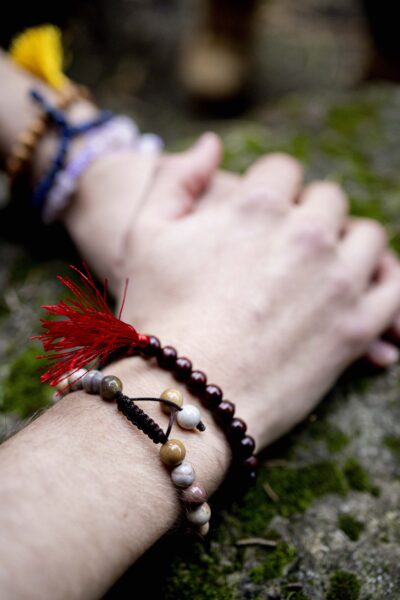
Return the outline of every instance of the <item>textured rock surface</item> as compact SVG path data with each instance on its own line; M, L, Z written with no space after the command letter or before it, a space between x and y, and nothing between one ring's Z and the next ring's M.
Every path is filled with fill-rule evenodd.
M309 421L265 454L258 485L242 499L232 501L227 490L214 499L214 524L206 545L187 543L177 534L170 536L150 552L109 594L110 598L130 597L143 581L149 587L146 597L213 600L242 599L348 599L377 600L400 598L400 404L399 393L400 367L385 374L370 374L362 368L353 369L329 396ZM394 247L400 249L400 120L400 88L362 90L359 94L287 99L275 108L255 116L254 121L225 129L223 133L227 145L226 166L240 170L264 151L289 150L305 162L308 177L328 177L341 180L350 196L354 212L377 217L389 226ZM35 262L24 250L10 243L0 245L1 333L0 346L1 368L2 434L8 433L26 417L45 405L47 400L38 383L31 350L26 351L26 339L38 326L38 305L54 300L61 290L53 279L53 272L60 272L60 264ZM30 396L28 406L24 400L24 393ZM154 560L158 574L154 578Z

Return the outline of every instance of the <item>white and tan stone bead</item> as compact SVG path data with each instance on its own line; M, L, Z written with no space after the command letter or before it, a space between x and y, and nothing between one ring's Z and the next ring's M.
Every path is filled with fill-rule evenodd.
M83 388L87 393L94 394L100 394L100 385L104 375L101 371L93 369L88 371L84 377L83 376L82 382Z
M204 503L192 510L187 513L187 519L190 523L199 527L203 526L210 520L211 514L211 509L208 503L204 501Z
M201 415L199 410L196 406L188 404L183 406L182 410L178 411L177 416L177 421L180 426L184 429L189 430L196 428L201 420Z
M193 467L188 461L184 461L180 464L171 471L171 479L176 486L180 488L186 488L192 485L195 479L195 473Z
M78 369L78 370L74 372L68 377L68 381L70 388L71 391L75 391L79 389L82 389L82 385L83 377L86 375L87 371L86 369Z

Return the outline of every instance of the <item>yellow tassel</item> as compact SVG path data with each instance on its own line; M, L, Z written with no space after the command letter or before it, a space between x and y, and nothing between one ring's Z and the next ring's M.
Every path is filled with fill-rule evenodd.
M57 27L50 25L44 25L28 29L15 37L12 42L10 48L9 53L12 59L20 66L58 90L68 82L68 78L62 73L63 65L63 53L61 37L61 32Z

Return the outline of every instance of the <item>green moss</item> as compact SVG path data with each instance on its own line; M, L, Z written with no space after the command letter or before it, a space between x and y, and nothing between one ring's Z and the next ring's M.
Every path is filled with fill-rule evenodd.
M364 102L360 101L356 103L350 103L346 102L341 104L335 105L329 110L327 117L327 124L333 130L346 136L353 136L364 122L376 118L376 107Z
M279 468L271 469L268 476L268 481L281 500L275 505L278 513L287 516L297 512L301 512L307 509L315 498L332 493L343 495L347 492L346 482L339 468L332 461L324 461L316 464L298 468Z
M235 505L228 518L233 518L235 525L239 524L241 535L265 535L272 517L279 515L288 516L292 514L305 511L311 504L313 500L326 494L337 494L342 495L346 494L348 488L342 472L332 461L322 461L322 462L302 467L273 467L266 469L264 479L261 473L257 483L248 491L241 502ZM268 497L262 485L266 480L279 497L279 502L272 502Z
M204 600L233 600L235 596L234 589L227 581L227 570L220 564L218 553L208 552L199 544L196 544L191 551L191 557L185 558L181 557L174 560L171 566L171 571L172 575L168 578L164 596L165 600L193 600L197 598Z
M24 253L15 259L9 271L9 284L13 284L22 282L26 280L34 272L35 268L40 268L40 266L38 267L38 262L34 260L31 256L26 253Z
M8 374L2 384L1 407L2 412L13 412L24 418L31 416L38 410L46 407L50 404L51 391L49 387L42 384L39 377L39 362L36 358L39 348L31 346L14 360L10 367Z
M344 466L344 473L348 483L351 489L358 491L364 492L368 492L375 496L379 496L379 488L371 483L370 478L368 474L365 470L355 458L349 458L346 462Z
M349 437L345 433L335 426L325 421L316 421L310 425L309 432L312 438L315 439L324 441L329 451L333 453L339 452L347 446L349 442Z
M350 572L338 571L331 576L329 589L325 600L357 600L359 597L361 586L356 576Z
M359 521L352 516L348 514L340 514L338 520L338 525L341 530L348 536L350 540L354 541L358 540L365 526L363 522Z
M384 443L387 448L389 448L396 457L396 458L400 458L400 437L396 436L386 436L384 439Z
M283 573L284 567L292 562L296 556L296 552L294 548L283 541L280 541L274 549L267 551L267 555L264 560L250 571L249 575L252 581L257 584L261 584L266 581L278 577Z

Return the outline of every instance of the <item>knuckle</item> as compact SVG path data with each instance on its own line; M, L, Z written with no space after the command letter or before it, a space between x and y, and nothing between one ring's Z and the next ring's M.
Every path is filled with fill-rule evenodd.
M350 273L346 272L343 268L333 273L330 278L330 286L331 296L335 299L343 299L345 300L354 299L356 295L356 286L353 278Z
M280 171L285 171L300 178L303 170L300 162L290 155L285 153L281 153L277 152L266 155L258 159L249 170L250 174L254 172L259 172L265 169L277 169Z
M387 233L385 228L382 224L375 220L371 219L363 219L361 222L364 228L369 231L370 235L374 236L374 237L380 244L380 245L384 246L388 243L388 238Z
M338 183L331 181L316 181L311 183L307 187L307 193L311 193L314 195L318 195L322 197L329 199L329 202L334 202L342 206L345 211L348 207L348 201L347 196L344 190Z
M306 221L300 221L294 229L293 236L293 240L296 245L306 253L319 254L332 251L335 245L335 239L333 233L327 226L320 222L314 221L304 222Z
M252 213L263 212L277 216L284 214L287 208L286 204L278 192L271 189L266 189L260 186L247 191L243 196L240 205L244 212Z

